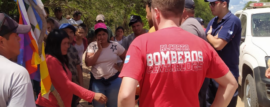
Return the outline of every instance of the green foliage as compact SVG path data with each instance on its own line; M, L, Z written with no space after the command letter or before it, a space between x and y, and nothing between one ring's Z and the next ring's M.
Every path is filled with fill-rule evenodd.
M205 26L207 26L207 25L214 16L213 16L209 6L209 3L208 2L204 2L204 0L194 0L195 2L195 17L199 17L203 19L205 23Z
M243 10L247 8L247 6L248 8L251 3L255 3L257 1L250 1L246 3L244 8L243 9Z
M18 13L19 15L17 6L16 2L13 1L15 0L0 0L0 12L6 13L7 14L11 16L12 15L18 15Z
M144 0L42 0L45 6L49 8L51 17L54 17L53 9L57 7L61 7L63 12L63 16L69 15L72 16L75 10L80 11L83 13L82 19L86 25L90 28L94 26L96 22L95 21L96 16L99 14L104 14L106 18L106 24L114 31L118 26L122 26L124 27L126 32L124 33L127 35L131 33L132 31L131 27L128 26L129 20L131 15L140 15L143 21L145 29L149 29L149 26L146 18L146 14ZM196 9L195 10L195 15L196 17L200 17L204 19L206 24L213 18L213 16L209 7L208 3L207 3L202 0L195 0ZM14 14L18 14L17 3L12 0L0 0L0 11L4 12L11 15Z
M270 2L270 0L260 0L260 2Z

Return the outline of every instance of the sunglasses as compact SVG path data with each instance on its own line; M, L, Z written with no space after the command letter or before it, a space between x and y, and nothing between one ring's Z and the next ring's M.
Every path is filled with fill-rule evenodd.
M213 7L218 3L223 1L216 1L214 2L210 2L209 5L211 7Z

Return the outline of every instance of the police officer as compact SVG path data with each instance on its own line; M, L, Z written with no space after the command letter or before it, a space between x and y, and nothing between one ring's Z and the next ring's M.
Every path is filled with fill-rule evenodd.
M237 81L239 74L239 67L238 69L239 61L239 51L241 36L241 24L239 18L237 17L229 11L229 4L230 0L205 0L207 3L208 1L213 15L217 17L212 19L209 23L206 31L207 33L207 38L209 42L216 50L219 55L225 63L227 65ZM219 84L211 78L209 87L207 93L207 107L211 106L217 92L217 91ZM236 91L228 107L236 107L238 91Z

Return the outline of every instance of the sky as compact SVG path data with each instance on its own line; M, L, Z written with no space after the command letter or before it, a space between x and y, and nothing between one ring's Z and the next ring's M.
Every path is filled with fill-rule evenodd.
M238 10L242 10L247 2L252 1L260 1L258 0L230 0L230 7L229 8L233 14L234 13L238 11Z

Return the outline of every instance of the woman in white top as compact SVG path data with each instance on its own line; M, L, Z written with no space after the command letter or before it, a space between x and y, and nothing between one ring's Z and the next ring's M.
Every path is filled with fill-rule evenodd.
M92 66L91 73L91 77L89 89L95 92L103 93L108 99L107 103L106 104L107 107L117 107L117 102L118 94L120 87L122 79L118 77L120 69L122 68L119 68L114 66L117 62L117 57L119 57L123 60L125 56L126 52L124 48L117 42L110 42L108 39L108 33L106 25L103 23L97 23L94 28L97 41L91 43L88 47L86 51L87 53L85 60L87 66ZM105 105L98 102L97 101L93 101L93 106L96 107L105 107Z
M73 43L72 43L74 47L75 47L78 52L78 53L81 63L80 65L82 66L82 57L84 52L86 51L88 44L87 40L85 39L86 33L86 29L82 24L77 27L77 31L75 33L75 37Z

